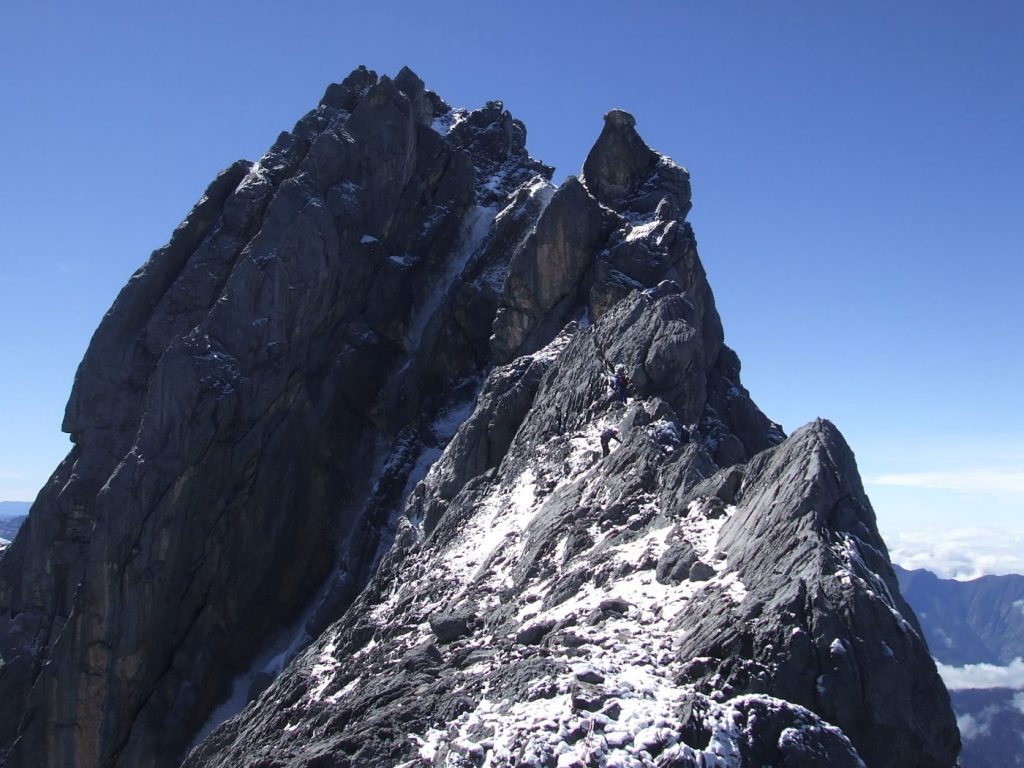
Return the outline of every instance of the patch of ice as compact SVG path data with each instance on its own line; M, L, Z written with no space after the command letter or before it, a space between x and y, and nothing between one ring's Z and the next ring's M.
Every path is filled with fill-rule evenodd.
M581 330L589 327L592 323L588 306L584 306L578 320L578 326Z
M459 428L469 417L473 412L476 402L475 397L453 405L448 409L441 412L431 425L430 430L436 439L445 441L449 440L455 435Z
M737 571L728 571L717 580L719 585L727 596L731 598L737 605L743 602L747 595L747 588L740 579ZM719 565L725 564L723 560Z
M454 257L449 262L445 271L434 283L415 312L408 332L407 343L409 349L417 349L427 324L440 306L454 281L462 273L472 256L485 238L497 212L494 207L473 206L467 214L463 222L459 243Z
M659 227L663 226L663 222L655 220L634 226L632 226L625 239L626 242L633 242L646 239L657 231Z
M538 174L525 184L529 198L538 200L540 204L540 211L537 218L546 208L553 196L556 187ZM507 205L495 216L495 223L499 222L510 216L514 219L522 215L526 209L525 205L516 202L517 195L509 195ZM523 237L515 247L510 250L514 251L520 247L527 237L533 232L535 228L530 228L524 233Z
M507 174L499 171L499 172L492 175L481 184L482 188L495 193L499 192L501 187L506 180Z
M327 702L335 703L340 699L354 692L359 686L362 681L362 677L356 677L336 692L327 697Z
M322 698L323 694L333 681L340 664L338 660L333 655L336 649L335 643L331 642L326 645L320 654L317 661L310 670L310 675L316 686L307 694L312 701L318 701Z
M676 162L669 156L658 153L658 160L657 164L660 166L680 171L688 175L689 173L687 169Z
M460 123L466 120L469 114L468 110L461 108L455 108L440 116L434 118L431 123L431 128L437 133L442 136L446 135Z

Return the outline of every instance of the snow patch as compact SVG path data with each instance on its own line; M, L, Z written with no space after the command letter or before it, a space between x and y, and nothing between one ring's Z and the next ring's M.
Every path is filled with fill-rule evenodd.
M316 685L308 693L309 698L314 701L318 701L322 698L324 693L334 680L340 664L334 655L336 647L332 641L326 645L320 654L317 661L310 670L310 676Z
M495 207L474 206L468 212L463 222L459 246L454 257L449 261L447 268L424 298L410 325L407 341L409 349L418 349L423 333L428 323L440 306L455 280L464 270L470 259L487 235L496 213Z
M437 133L442 136L446 135L459 124L467 119L469 112L463 108L454 108L442 115L434 118L431 123L431 128Z
M657 232L658 228L662 226L663 222L654 220L635 226L631 226L625 238L625 242L629 243L647 239L653 234ZM658 243L660 246L660 237Z

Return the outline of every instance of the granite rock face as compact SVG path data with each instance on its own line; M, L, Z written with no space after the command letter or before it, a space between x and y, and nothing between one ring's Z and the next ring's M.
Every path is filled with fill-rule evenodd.
M549 169L526 155L525 128L494 101L473 112L451 109L407 69L392 80L360 68L338 85L256 165L237 164L220 176L173 238L129 283L101 325L79 372L65 423L76 442L0 566L0 739L8 765L159 766L197 766L762 766L950 766L960 745L949 702L912 613L901 598L850 451L833 425L819 420L787 438L745 391L685 216L690 207L689 173L643 143L629 114L613 109L579 177L553 188ZM208 734L202 726L233 685L255 699ZM629 379L625 402L611 384L618 369Z
M0 565L1 751L10 766L173 765L238 676L282 633L314 635L352 600L371 570L418 465L452 434L442 417L471 395L489 364L488 333L507 263L493 248L522 237L544 207L551 170L527 156L524 130L497 102L465 115L457 130L445 130L453 111L407 69L394 80L360 69L326 92L323 102L255 164L240 161L221 174L172 237L129 282L101 323L79 368L64 423L76 446L37 499L30 519Z

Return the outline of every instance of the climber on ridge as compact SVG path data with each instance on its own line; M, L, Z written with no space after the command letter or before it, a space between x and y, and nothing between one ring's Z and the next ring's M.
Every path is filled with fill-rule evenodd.
M617 431L613 428L609 427L602 430L600 437L603 456L608 457L610 450L610 441L613 440L621 445L621 441Z
M626 403L628 394L628 387L630 382L623 365L617 365L614 377L612 381L612 386L619 401L624 404Z

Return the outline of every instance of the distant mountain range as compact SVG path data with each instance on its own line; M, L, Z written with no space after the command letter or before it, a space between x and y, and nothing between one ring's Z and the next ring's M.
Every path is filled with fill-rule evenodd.
M12 541L26 518L32 502L22 502L2 501L0 505L0 554L4 551L10 541Z
M27 515L31 506L32 502L24 501L0 501L0 518L16 517Z
M948 687L963 741L961 763L966 768L985 766L1024 766L1024 661L1024 575L985 576L971 581L943 579L926 570L908 571L895 566L901 591L918 616L930 648Z
M0 517L0 538L8 541L12 541L26 518L25 514L14 517Z

